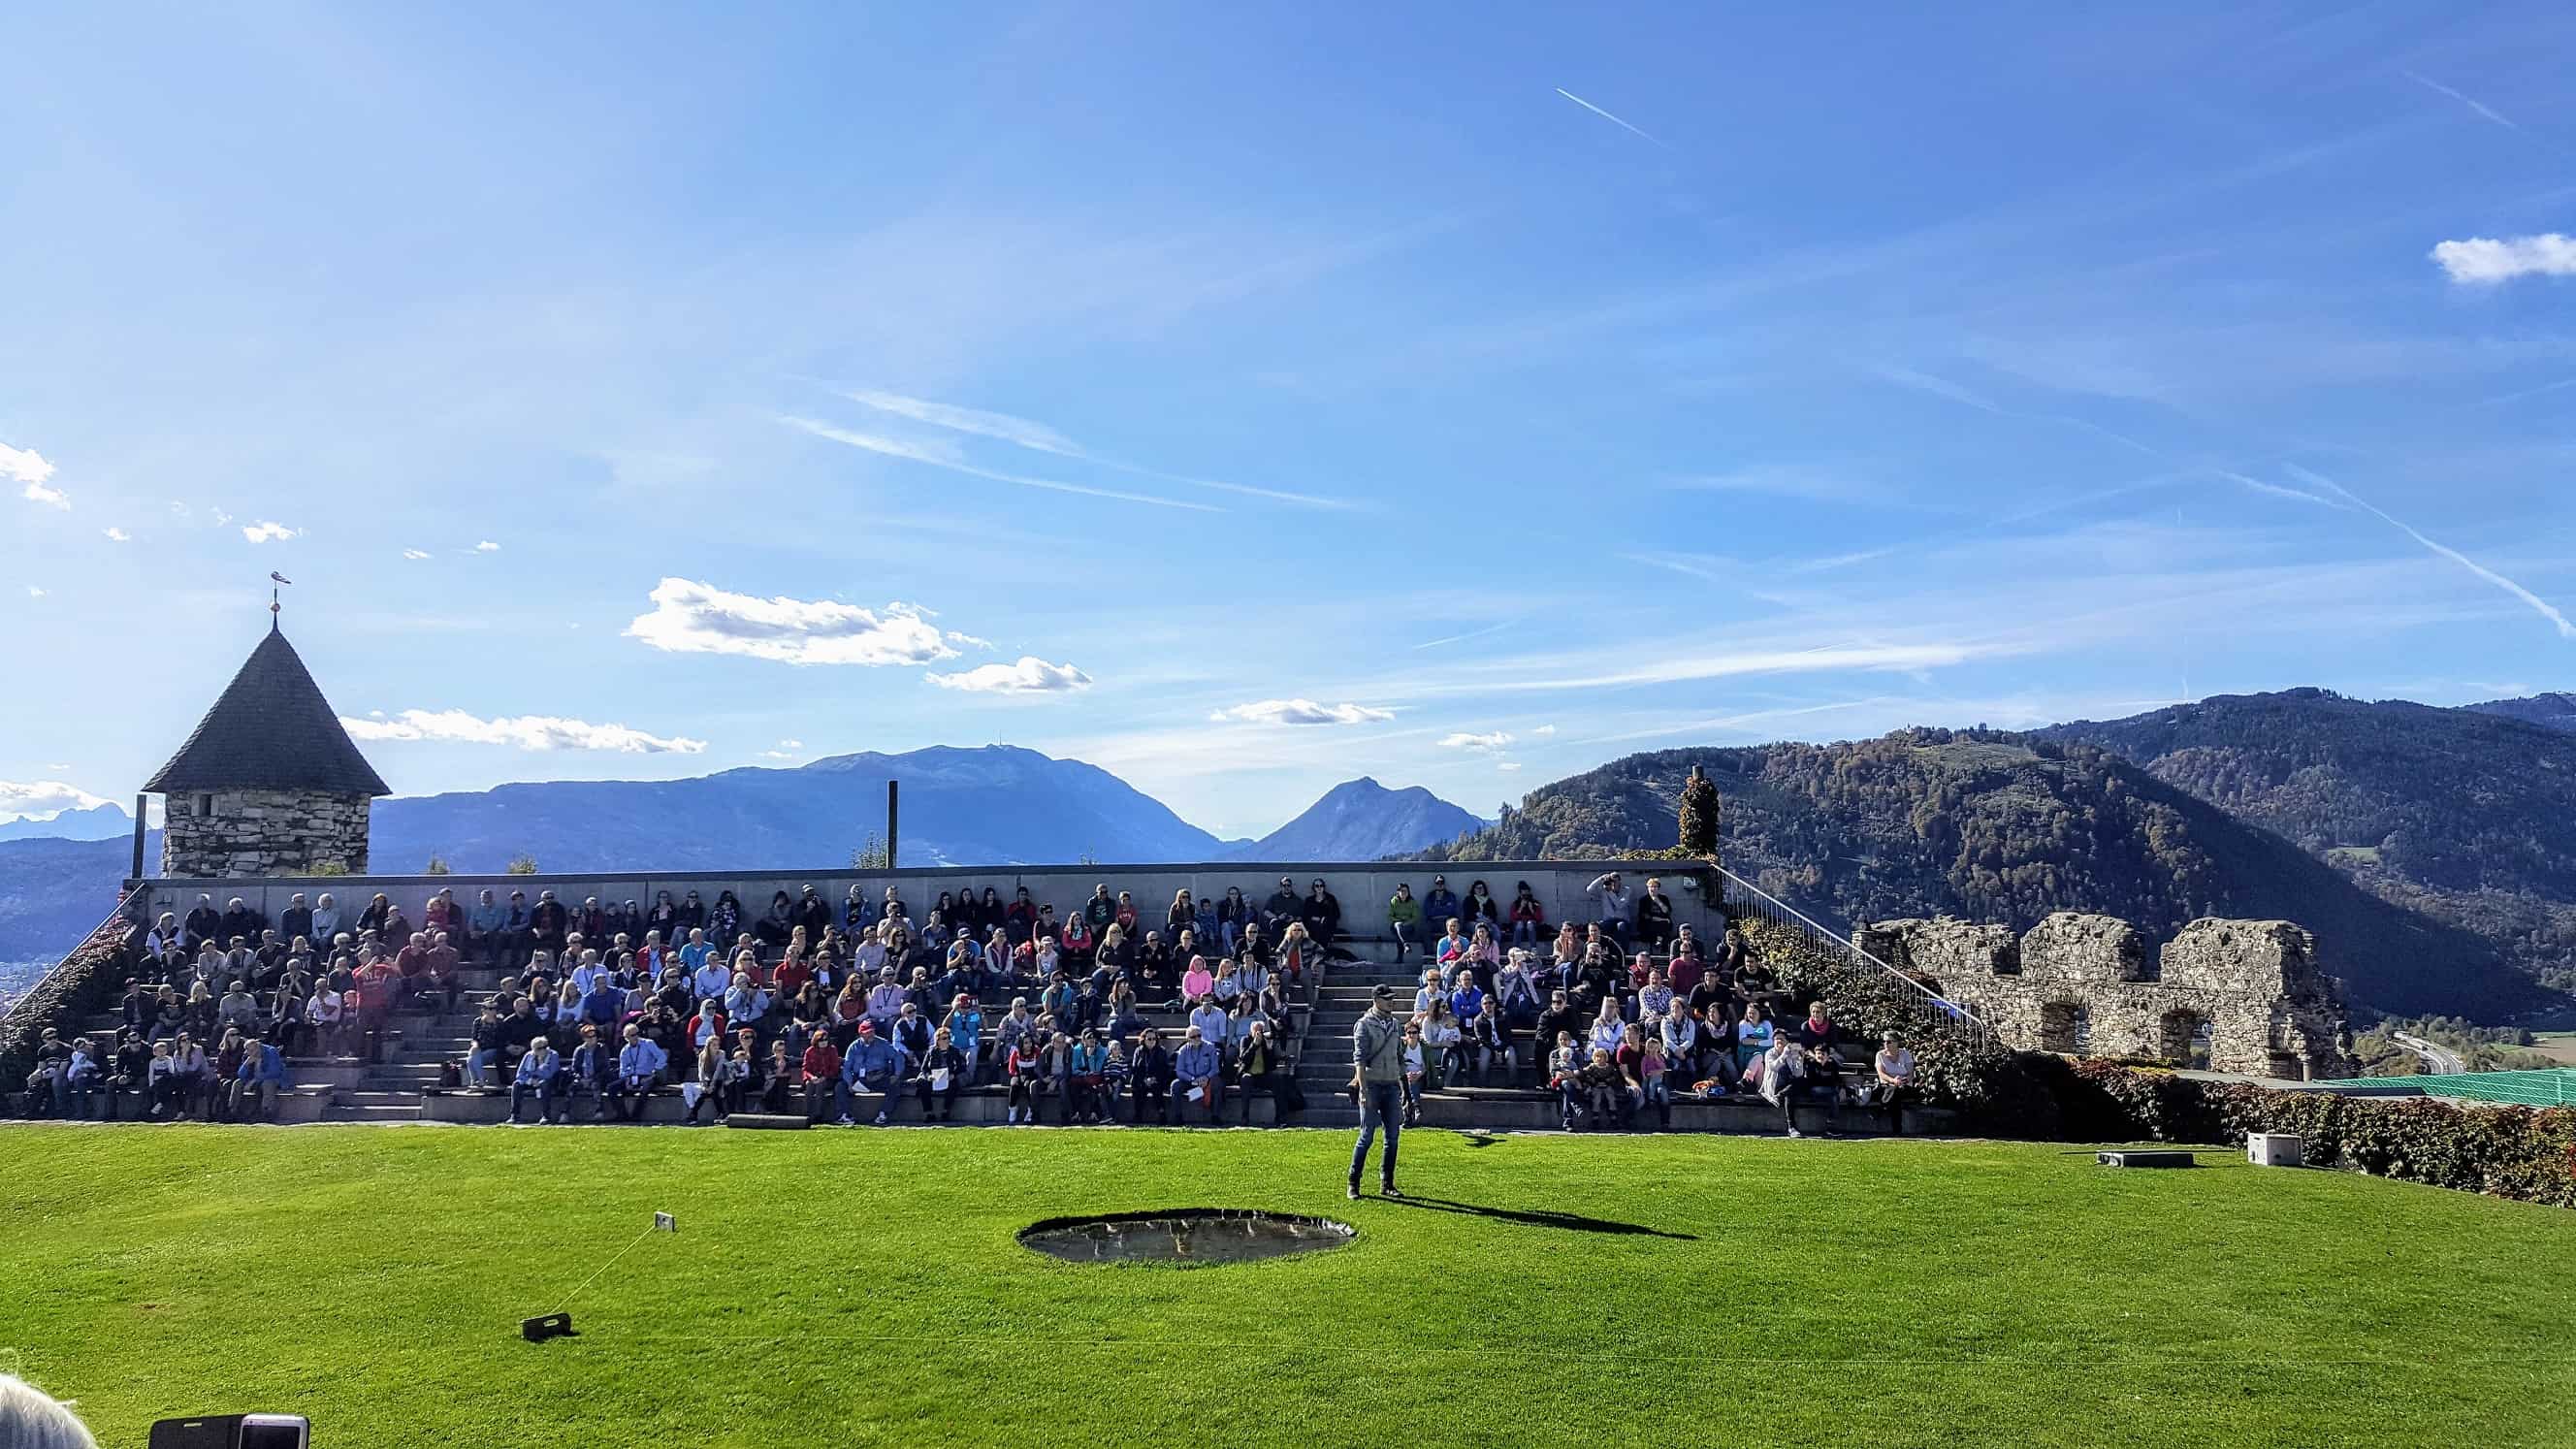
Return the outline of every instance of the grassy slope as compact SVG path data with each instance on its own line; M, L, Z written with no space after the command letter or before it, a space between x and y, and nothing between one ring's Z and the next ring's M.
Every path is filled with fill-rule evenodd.
M107 1443L138 1443L155 1413L264 1408L309 1412L326 1445L577 1443L1558 1443L1601 1435L1766 1442L1756 1403L1805 1443L2549 1444L2576 1419L2576 1327L2536 1285L2576 1278L2576 1216L2329 1172L2112 1173L2051 1145L1539 1137L1472 1152L1447 1133L1409 1140L1408 1184L1440 1198L1638 1222L1696 1239L1581 1232L1340 1197L1341 1134L932 1131L874 1133L20 1128L0 1135L0 1329L34 1380L78 1398ZM1257 1205L1344 1215L1364 1230L1352 1248L1269 1264L1190 1271L1062 1265L1016 1247L1017 1227L1055 1213L1180 1205ZM575 1304L582 1337L531 1347L514 1330L627 1242L658 1207L681 1215L682 1236L651 1239Z

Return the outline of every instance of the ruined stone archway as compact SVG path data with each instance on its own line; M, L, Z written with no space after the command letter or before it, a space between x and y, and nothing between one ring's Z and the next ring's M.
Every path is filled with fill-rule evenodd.
M2091 1034L2090 1010L2085 1003L2061 1000L2044 1003L2040 1012L2037 1050L2080 1056L2089 1048Z
M2178 1008L2168 1012L2158 1021L2156 1053L2160 1059L2187 1068L2207 1070L2213 1057L2214 1024L2203 1014L2187 1008Z

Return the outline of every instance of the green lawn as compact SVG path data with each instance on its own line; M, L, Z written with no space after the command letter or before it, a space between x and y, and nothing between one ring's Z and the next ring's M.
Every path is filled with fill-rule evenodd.
M2534 1034L2535 1044L2531 1049L2561 1065L2576 1066L2576 1032L2543 1032Z
M265 1408L310 1414L319 1445L742 1444L1414 1445L1423 1443L2565 1445L2576 1420L2576 1327L2561 1290L2576 1279L2576 1214L2334 1173L2254 1170L2216 1151L2194 1172L2110 1171L2059 1145L1715 1138L1518 1137L1476 1151L1446 1132L1407 1137L1406 1186L1429 1199L1633 1223L1665 1235L1614 1233L1341 1197L1348 1137L1324 1132L534 1130L186 1127L0 1129L0 1357L80 1406L107 1445L137 1444L157 1414ZM1361 1228L1351 1247L1268 1263L1192 1270L1068 1265L1025 1251L1012 1235L1033 1218L1077 1212L1222 1204L1332 1214ZM573 1305L582 1336L532 1347L515 1330L628 1243L659 1208L679 1214L680 1235L651 1237Z

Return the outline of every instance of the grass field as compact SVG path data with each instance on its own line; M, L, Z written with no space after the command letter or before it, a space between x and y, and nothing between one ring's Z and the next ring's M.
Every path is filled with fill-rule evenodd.
M2215 1151L2194 1172L2113 1172L2060 1145L1530 1136L1474 1151L1452 1133L1408 1136L1405 1184L1430 1202L1343 1201L1347 1136L1318 1132L908 1130L811 1132L181 1127L0 1129L0 1356L81 1408L107 1445L138 1445L158 1414L264 1408L309 1414L320 1446L627 1445L1442 1443L2565 1445L2576 1432L2576 1214L2329 1172L2258 1171ZM1017 1246L1016 1229L1051 1214L1183 1206L1256 1206L1337 1216L1361 1229L1348 1248L1265 1263L1189 1270L1061 1264ZM678 1214L681 1233L651 1236L573 1304L581 1336L532 1346L515 1333L646 1227L657 1208ZM1655 1231L1565 1226L1551 1212Z
M2531 1049L2561 1065L2576 1066L2576 1032L2545 1032L2534 1034L2535 1042Z

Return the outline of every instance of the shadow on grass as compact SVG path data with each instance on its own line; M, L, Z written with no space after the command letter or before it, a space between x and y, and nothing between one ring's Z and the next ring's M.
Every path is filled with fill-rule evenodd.
M1550 1210L1518 1210L1417 1196L1398 1198L1369 1199L1387 1206L1474 1216L1532 1226L1617 1235L1637 1235L1697 1242L1697 1235L1662 1230L1643 1225Z

